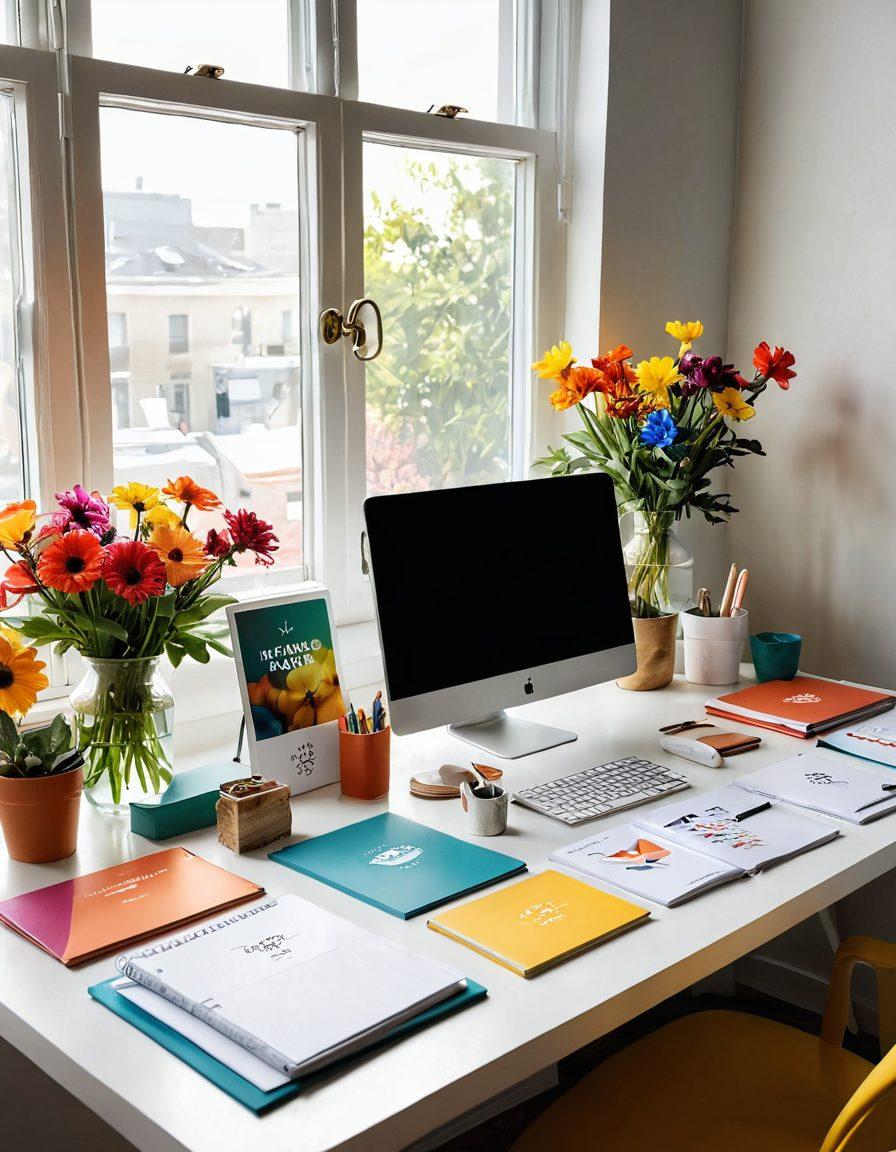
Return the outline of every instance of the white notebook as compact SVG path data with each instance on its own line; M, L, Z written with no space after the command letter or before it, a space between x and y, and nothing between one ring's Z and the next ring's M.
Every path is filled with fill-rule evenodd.
M309 1073L368 1045L400 1024L463 989L466 980L458 970L423 959L296 896L287 896L237 910L178 935L117 958L121 973L198 1018L290 1078Z
M856 824L865 824L896 810L896 780L891 772L882 776L853 765L811 754L800 754L740 778L737 783L739 788L838 818Z
M725 882L746 875L743 869L695 851L653 834L649 835L631 823L606 830L598 831L550 855L551 861L576 870L585 875L665 906L673 906Z
M840 834L837 828L816 818L793 812L733 784L705 793L687 793L684 798L648 811L634 823L638 829L659 836L733 866L750 875L828 842ZM762 811L753 810L766 805Z

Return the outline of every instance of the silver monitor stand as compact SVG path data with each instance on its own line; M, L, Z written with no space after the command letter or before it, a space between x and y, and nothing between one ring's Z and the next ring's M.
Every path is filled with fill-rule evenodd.
M448 726L449 733L492 754L502 758L515 759L577 740L577 733L509 716L502 709L476 721Z

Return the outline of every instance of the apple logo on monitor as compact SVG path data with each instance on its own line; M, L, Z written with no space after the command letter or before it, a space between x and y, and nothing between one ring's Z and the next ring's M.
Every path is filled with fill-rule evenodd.
M524 685L524 690L525 694L530 695L534 693L534 686L530 675Z

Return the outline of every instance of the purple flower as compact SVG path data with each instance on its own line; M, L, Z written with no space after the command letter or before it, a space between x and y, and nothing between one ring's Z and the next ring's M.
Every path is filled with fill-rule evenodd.
M56 499L62 510L52 517L53 525L63 532L76 528L88 530L100 538L111 531L110 508L98 492L88 493L81 485L76 484L73 489L56 494Z
M679 369L683 377L681 385L682 396L693 395L699 388L706 388L718 393L728 387L741 387L742 379L731 364L724 364L720 356L715 355L703 359L693 352L688 352L681 358Z

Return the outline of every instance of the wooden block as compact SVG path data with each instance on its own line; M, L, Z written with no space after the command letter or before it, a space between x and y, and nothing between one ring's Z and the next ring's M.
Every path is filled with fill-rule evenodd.
M271 781L265 789L243 797L221 795L216 804L218 841L238 854L262 847L291 833L290 791L288 786Z

